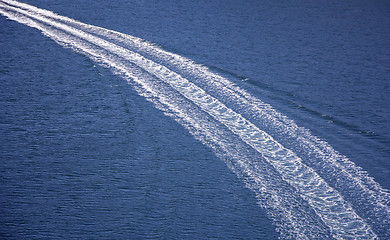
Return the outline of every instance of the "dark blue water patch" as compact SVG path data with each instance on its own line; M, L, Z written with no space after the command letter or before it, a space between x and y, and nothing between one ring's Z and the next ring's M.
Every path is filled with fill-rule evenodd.
M228 168L224 162L214 156L212 152L171 119L164 115L141 97L122 79L113 75L110 71L95 65L88 59L68 49L64 49L35 30L1 18L1 35L0 74L1 88L0 101L1 211L0 236L9 239L61 239L65 238L130 239L158 238L163 239L203 239L208 238L229 239L276 239L277 235L271 222L256 202L256 198Z

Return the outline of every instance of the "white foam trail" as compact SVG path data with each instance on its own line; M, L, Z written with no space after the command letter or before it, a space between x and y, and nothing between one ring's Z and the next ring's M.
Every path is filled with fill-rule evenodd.
M276 111L270 106L262 102L247 92L234 85L228 80L212 72L207 68L179 55L168 52L150 43L138 38L114 31L81 23L66 17L59 16L48 11L44 13L55 19L61 20L78 28L124 45L125 47L133 49L144 55L168 65L171 70L177 71L184 75L199 79L199 82L193 81L198 85L203 86L209 89L217 88L219 93L216 97L223 100L226 105L232 102L241 107L243 113L248 112L247 116L252 117L257 124L264 127L273 126L274 134L284 140L284 144L297 151L307 164L315 168L317 173L321 176L329 179L330 185L339 191L347 193L345 197L354 205L358 207L358 211L367 218L367 221L386 238L390 238L390 212L389 208L390 196L389 191L383 188L371 177L365 172L358 167L351 161L337 152L326 142L321 140L314 136L306 129L299 127L292 121L287 118ZM342 182L336 181L343 178Z
M54 39L63 43L71 45L77 49L83 51L97 60L107 56L92 47L88 47L73 39L69 40L69 34L92 43L133 63L153 74L179 92L236 134L245 142L258 151L282 175L283 179L296 189L300 196L305 199L321 218L331 229L333 236L337 238L344 237L372 238L376 237L370 228L353 210L344 200L337 191L332 188L311 168L302 163L302 161L295 153L284 147L269 135L250 122L241 115L229 108L216 98L208 94L201 88L174 72L165 67L117 45L96 36L62 23L57 22L40 15L45 12L38 12L36 8L24 4L20 4L25 10L19 9L6 5L1 6L8 11L15 11L31 19L23 19L8 12L1 11L3 14L15 20L37 28ZM255 181L261 178L250 164L244 162L237 164ZM115 60L102 59L105 63L129 75L128 69ZM179 106L173 106L168 96L161 101L171 109ZM40 25L42 23L57 28L57 30L51 30ZM197 123L186 119L192 127L197 128ZM145 87L144 79L136 80ZM11 1L4 1L17 6L18 2ZM161 97L162 92L154 92L155 96ZM58 29L67 33L58 33ZM97 27L87 25L92 29ZM153 92L148 86L148 91ZM180 110L175 113L180 115ZM240 93L240 89L234 91Z
M317 170L324 175L333 174L334 179L336 177L347 179L349 188L355 191L359 189L363 193L374 197L370 204L376 206L378 212L385 212L388 216L390 213L388 206L390 199L389 191L384 189L363 171L352 162L337 152L327 143L312 135L308 130L298 127L295 123L276 111L270 106L262 102L245 91L236 86L226 79L209 71L206 67L194 63L194 62L179 55L168 52L152 44L141 39L118 32L90 25L76 21L67 17L61 16L49 11L29 6L35 11L54 19L60 20L73 25L83 30L124 44L128 47L161 60L172 67L194 76L202 80L202 84L206 85L210 88L218 88L222 95L227 97L229 101L234 101L253 114L257 121L270 122L268 125L277 126L278 134L290 138L285 141L292 141L299 144L300 151L304 150L306 155L312 155L307 160L309 164L320 164L321 168ZM23 7L23 4L19 4L18 7ZM341 187L345 187L345 183ZM342 189L345 191L349 189Z
M157 90L153 89L153 83L147 77L143 76L141 81L136 72L132 69L119 62L114 62L116 59L106 55L102 52L87 43L78 42L76 47L69 44L78 40L71 36L63 35L60 33L28 18L3 11L0 6L0 12L11 19L35 28L41 30L44 34L58 42L58 43L67 47L71 47L75 50L84 53L96 61L114 69L120 74L125 77L133 83L140 84L136 88L140 94L156 104L155 99L159 99L157 103L159 108L166 111L173 111L172 116L181 123L185 125L194 135L199 137L197 132L202 130L200 127L196 128L197 124L205 129L215 129L213 125L207 122L205 123L203 118L195 115L188 116L182 107L174 104L184 99L176 101L169 99L168 103L162 93ZM263 198L268 197L268 203L264 200L264 207L275 209L271 214L284 223L279 223L279 230L282 234L286 231L284 225L298 225L290 230L284 235L291 236L296 239L313 239L309 237L305 237L309 234L303 229L301 229L303 225L295 224L306 216L296 218L297 213L286 210L286 206L295 199L285 200L275 199L278 195L278 189L272 189L273 186L280 186L280 184L267 184L270 180L262 179L263 175L254 173L254 172L244 158L234 163L243 171L238 174L244 174L247 172L252 175L256 175L256 183L258 189L257 193L262 193L258 196ZM222 142L223 138L216 138L216 134L211 134L207 131L201 136L202 140L213 147L213 142ZM219 145L216 143L216 150L221 150L226 153L230 152L236 146L225 144ZM301 206L296 204L296 207L291 207L295 210ZM165 109L165 102L169 110ZM310 226L312 230L314 226Z

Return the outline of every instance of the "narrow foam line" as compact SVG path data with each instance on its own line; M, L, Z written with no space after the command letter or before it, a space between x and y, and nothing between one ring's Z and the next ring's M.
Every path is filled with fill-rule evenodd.
M301 195L312 207L323 220L331 228L335 237L362 236L375 237L372 231L364 222L342 198L339 193L332 188L310 168L303 164L300 158L277 142L269 135L232 110L197 86L186 79L164 67L137 54L107 41L64 24L53 21L46 18L24 10L4 5L4 8L17 12L37 21L50 25L56 28L101 47L135 64L168 83L176 90L227 127L249 145L259 152L263 154L264 158L278 170L286 182L295 187ZM339 212L331 211L336 208Z

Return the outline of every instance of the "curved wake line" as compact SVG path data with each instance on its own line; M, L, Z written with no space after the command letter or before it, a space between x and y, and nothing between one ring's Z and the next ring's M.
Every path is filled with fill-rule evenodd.
M321 168L324 169L323 173L329 175L329 165L339 171L332 171L343 174L343 178L347 177L350 181L352 187L361 189L371 195L375 195L375 201L370 203L379 206L380 211L385 211L389 216L390 212L388 207L390 200L390 193L379 185L375 180L349 160L337 152L326 142L321 140L314 136L307 130L299 127L291 120L277 112L270 106L264 103L247 92L234 85L228 80L214 73L210 72L208 68L193 62L193 61L176 54L165 51L151 43L145 41L139 38L128 35L118 32L90 25L76 21L67 17L61 16L49 11L34 8L34 10L51 18L60 20L73 25L85 31L119 42L150 56L154 56L175 67L185 71L186 73L195 75L200 78L203 84L209 84L208 87L219 87L219 91L223 91L224 96L230 97L229 101L239 102L246 110L250 109L251 112L256 113L256 119L264 121L264 119L271 121L273 126L277 126L280 130L278 134L290 136L294 142L298 142L301 148L307 151L307 155L311 154L316 156L307 160L314 159L321 162Z
M316 168L317 173L321 176L333 179L330 185L339 191L348 193L346 198L359 208L358 211L367 218L367 221L386 238L390 237L390 212L389 208L390 198L389 190L384 189L371 177L364 171L347 158L336 151L326 142L321 140L313 135L306 129L297 126L294 122L273 109L270 105L264 103L244 90L241 89L228 80L210 71L208 68L195 63L191 60L176 54L168 52L153 44L138 38L114 31L81 23L66 17L59 16L48 11L44 10L49 16L66 22L83 30L106 38L112 41L118 42L129 48L135 49L145 55L165 62L170 68L188 75L196 76L202 82L197 85L207 85L208 89L218 87L218 91L223 93L218 96L227 99L224 103L233 102L238 103L242 108L242 112L250 112L252 117L259 122L263 122L263 126L269 125L276 126L274 134L283 137L286 146L290 141L297 145L299 149L292 144L288 145L290 149L297 149L304 158L306 155L305 163ZM343 179L343 183L338 183L337 179Z
M86 29L82 30L70 25L70 23L88 28L91 32L94 29L119 34L128 38L138 40L133 37L88 25L80 23L65 17L61 17L53 13L13 1L3 1L11 5L1 4L2 14L12 19L39 29L44 33L55 40L81 51L98 61L104 63L129 76L154 96L158 97L160 102L179 115L181 110L177 110L175 105L169 97L165 96L160 92L155 91L153 86L146 82L142 74L137 76L119 61L109 58L102 51L90 46L86 46L85 42L92 44L133 64L134 64L160 79L226 127L254 149L262 154L263 158L277 170L285 181L295 188L299 195L308 202L311 207L328 227L330 227L334 237L339 238L349 237L370 238L376 237L368 225L355 212L336 190L332 187L311 168L304 164L301 159L292 151L283 146L268 134L260 129L240 114L234 111L218 99L210 95L206 91L182 76L166 67L118 45L88 32ZM235 99L245 103L254 98L229 82L215 74L213 77L219 80L218 84L225 84L225 88ZM250 163L239 162L235 163L255 181L260 177ZM205 74L203 67L196 65L190 65L192 62L187 61L194 71L200 71L200 74ZM198 124L186 118L187 122L194 128L204 132ZM278 121L288 121L280 117L276 118L271 114L267 115ZM67 22L67 24L54 21L53 17ZM248 105L253 108L256 104L252 103ZM255 99L260 107L262 103ZM145 48L145 43L140 42L141 45ZM107 39L111 36L103 36Z

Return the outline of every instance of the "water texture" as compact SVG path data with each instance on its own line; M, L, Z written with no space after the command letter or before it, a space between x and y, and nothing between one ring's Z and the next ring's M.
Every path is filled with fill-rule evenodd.
M34 6L10 0L2 0L0 11L7 18L37 29L59 44L91 59L84 68L92 70L92 75L84 82L78 82L78 96L69 97L68 102L59 103L63 98L50 93L33 96L37 91L27 91L27 97L36 102L30 117L14 91L4 96L4 150L4 199L9 199L15 194L23 200L36 199L34 194L43 195L41 205L48 195L36 190L32 193L27 193L37 186L47 186L49 181L70 183L90 180L89 174L73 173L70 178L64 174L54 177L37 177L42 183L33 180L30 187L22 188L27 196L15 193L24 168L9 163L20 149L29 149L19 156L28 157L27 152L39 149L37 156L28 156L30 164L39 163L50 156L56 158L56 167L83 154L109 169L114 165L104 161L119 159L118 169L112 170L114 188L124 189L118 197L96 194L107 199L103 207L105 218L112 220L108 215L113 212L108 203L124 197L122 211L128 211L139 219L133 222L127 215L108 226L120 229L100 232L99 237L109 237L115 234L120 237L167 238L276 238L277 234L283 238L306 239L330 238L343 239L372 239L389 237L389 192L379 184L386 185L387 181L380 179L389 171L386 167L373 176L379 177L379 183L349 158L336 151L330 143L314 135L326 131L322 138L331 136L341 142L337 145L341 149L357 137L368 150L371 143L382 150L375 161L379 164L386 151L387 136L374 128L367 132L359 121L348 121L334 113L328 116L323 102L316 100L317 93L312 91L311 104L300 104L308 90L290 95L285 83L277 84L253 80L251 65L242 63L242 69L231 68L228 62L221 67L214 61L186 52L211 66L201 65L188 58L134 36L83 23ZM190 150L182 150L191 161L200 162L199 158L188 155L188 151L200 152L207 159L221 158L255 195L238 210L242 216L236 220L230 216L217 224L205 223L207 209L201 210L196 217L189 218L190 206L202 206L170 201L183 198L176 183L159 184L160 188L147 190L153 181L165 181L176 177L169 176L169 171L184 173L173 159L181 152L180 146L187 142L192 142ZM14 220L27 221L19 215L29 213L16 205L27 206L16 200L6 204L14 204L13 211L4 208L4 235L8 237L26 236L59 236L60 232L48 229L56 225L48 221L44 231L29 230L30 223L18 223ZM117 82L114 88L104 94L96 92L114 84L100 83L97 87L94 81L97 76L104 82L102 71ZM200 168L211 175L223 172L231 179L224 185L239 184L238 180L227 173L221 164L214 168ZM50 110L60 114L61 125L48 127L38 126L47 124ZM130 186L128 163L144 179L136 181L141 187ZM84 208L76 204L74 214L60 216L75 218L100 218L98 214L82 214L76 210ZM186 135L188 140L177 141L175 145L163 135L155 133L170 130L171 136ZM145 198L151 197L159 202L170 202L170 207L159 206L153 215L154 203L145 203ZM151 163L174 164L175 168L149 170ZM64 96L65 91L59 91L60 81L43 87ZM180 152L162 159L167 150L165 143ZM85 199L85 186L79 193L74 192L68 197ZM141 124L139 113L159 128ZM254 214L245 215L245 209L255 208L255 200L260 205ZM261 219L251 226L247 222L251 215ZM331 135L323 125L325 121L333 123ZM84 231L81 226L74 236L95 234ZM129 203L128 198L139 198L140 205ZM65 147L67 151L52 152L55 146ZM225 225L234 225L230 232L222 233ZM48 144L36 141L41 133ZM192 185L194 175L183 177ZM15 83L9 83L10 88L20 92ZM212 186L210 192L214 197L220 197ZM120 80L102 67L107 68L124 80ZM95 143L96 139L102 141L103 150ZM106 170L101 170L95 177L107 174ZM211 197L196 196L200 202ZM168 231L149 228L156 225ZM135 164L139 161L147 162L147 166ZM115 129L118 121L124 130ZM298 126L295 121L304 123L305 128ZM43 167L38 173L51 171ZM59 207L60 203L55 199L52 204ZM209 205L224 206L217 201ZM216 215L229 211L220 209ZM93 204L103 204L103 198ZM31 221L40 221L38 217L32 217ZM346 134L353 135L343 142ZM171 212L184 207L185 211ZM23 121L17 125L12 119ZM385 96L387 90L385 85L382 91ZM151 112L146 117L144 108ZM99 188L108 186L100 182ZM268 100L274 107L260 99ZM12 219L16 210L21 211ZM239 225L245 226L245 230L240 230ZM84 165L83 170L88 171L89 167ZM334 92L331 86L326 91ZM289 116L282 115L284 109ZM48 152L40 153L45 147ZM15 137L20 140L8 141ZM245 51L245 43L240 48ZM82 141L87 136L92 139ZM144 139L144 145L138 142ZM204 182L214 181L208 178ZM167 189L161 192L161 186ZM51 102L57 103L50 107Z

